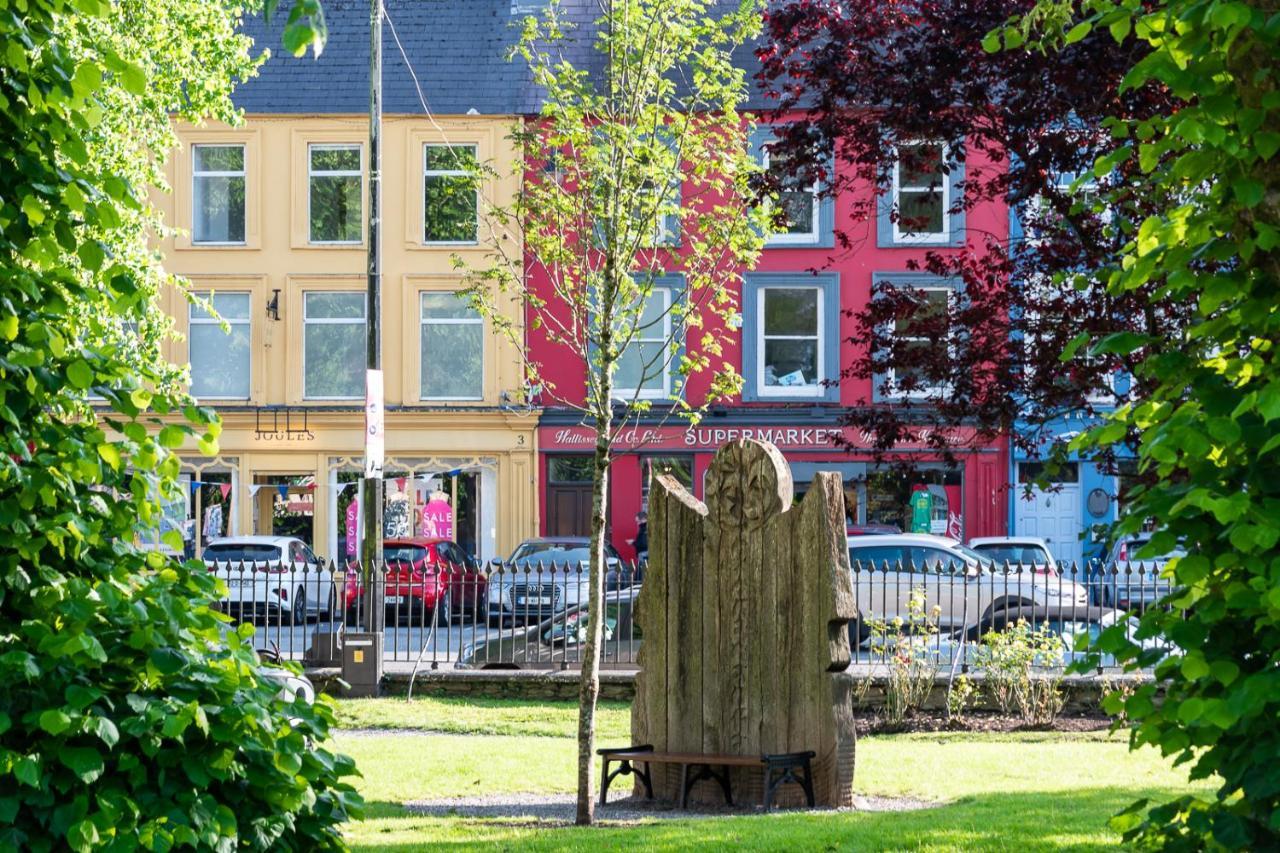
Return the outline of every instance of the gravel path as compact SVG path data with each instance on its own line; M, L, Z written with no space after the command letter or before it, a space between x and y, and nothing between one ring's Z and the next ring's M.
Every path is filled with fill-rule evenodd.
M567 825L574 821L576 798L571 794L527 794L511 793L447 799L410 801L404 804L408 810L421 815L496 819L515 825ZM716 818L760 813L759 808L695 805L686 810L676 809L672 803L639 799L632 797L611 802L603 807L597 805L596 815L599 822L621 824L660 819ZM905 811L937 807L945 803L912 798L889 798L856 795L854 810L878 812ZM819 808L820 812L836 812Z

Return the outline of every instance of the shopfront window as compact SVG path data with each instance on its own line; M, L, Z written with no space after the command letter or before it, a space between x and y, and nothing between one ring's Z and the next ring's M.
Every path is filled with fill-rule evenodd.
M932 468L908 468L895 466L868 473L866 488L866 524L895 526L904 532L925 532L958 537L963 534L963 519L961 501L962 474L958 469ZM916 492L924 492L927 497L917 498ZM927 529L922 530L922 520Z

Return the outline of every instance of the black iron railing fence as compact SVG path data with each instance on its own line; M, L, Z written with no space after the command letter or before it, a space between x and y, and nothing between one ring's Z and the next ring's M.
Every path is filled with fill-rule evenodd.
M854 665L874 665L908 649L914 654L927 654L941 665L969 667L988 633L1011 630L1020 621L1035 628L1041 638L1054 634L1061 640L1063 665L1079 657L1073 638L1082 633L1094 636L1117 624L1132 636L1142 609L1160 604L1172 588L1155 563L1135 563L1116 566L988 566L978 570L963 565L853 564L851 578L858 615L849 625ZM384 662L433 668L574 668L580 663L589 620L587 567L547 562L515 565L417 567L392 563L378 567L372 581L383 602ZM347 630L365 630L367 589L354 568L238 562L209 565L227 587L218 607L234 620L253 625L255 645L308 665L334 665L340 661L342 637ZM633 669L644 638L634 621L636 596L644 580L644 565L612 563L605 574L605 643L602 666Z

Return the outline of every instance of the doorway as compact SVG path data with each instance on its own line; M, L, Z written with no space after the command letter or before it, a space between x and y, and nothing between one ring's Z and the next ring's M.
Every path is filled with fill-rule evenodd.
M253 480L253 531L257 535L291 536L301 540L314 550L315 479L313 474L255 474Z
M546 535L551 536L586 536L591 533L592 473L593 457L584 455L549 456L548 468Z

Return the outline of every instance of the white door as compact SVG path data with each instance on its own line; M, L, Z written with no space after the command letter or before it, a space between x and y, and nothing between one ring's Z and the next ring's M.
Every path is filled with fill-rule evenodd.
M1039 463L1019 463L1019 483L1016 487L1015 535L1042 537L1048 544L1051 552L1057 560L1081 565L1083 554L1081 511L1081 489L1078 479L1077 466L1073 463L1062 475L1062 482L1055 483L1050 490L1032 488L1030 498L1026 498L1026 482L1031 479L1030 472L1021 470Z

